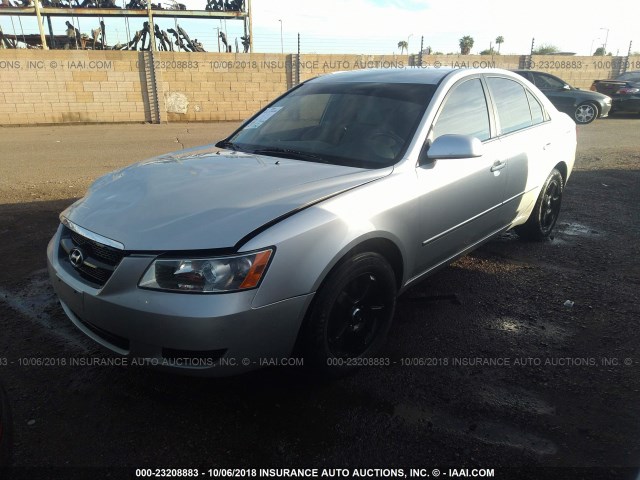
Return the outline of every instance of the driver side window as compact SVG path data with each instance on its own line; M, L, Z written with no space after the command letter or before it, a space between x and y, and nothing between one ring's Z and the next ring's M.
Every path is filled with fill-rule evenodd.
M535 83L538 88L543 89L550 89L557 90L563 88L564 84L553 77L541 74L534 74Z
M445 134L457 134L473 136L482 141L490 139L490 132L489 115L483 87L480 79L475 78L464 82L454 87L446 99L443 107L433 127L433 139Z

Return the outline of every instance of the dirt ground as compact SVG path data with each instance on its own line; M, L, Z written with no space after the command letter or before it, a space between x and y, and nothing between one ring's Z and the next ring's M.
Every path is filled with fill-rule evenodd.
M167 151L214 142L229 133L237 124L106 125L66 127L0 128L0 377L9 395L14 418L14 463L32 478L70 478L74 467L125 467L109 478L134 478L134 468L302 468L489 468L526 467L607 467L600 470L580 470L573 479L595 471L599 478L618 478L633 471L611 468L640 466L640 260L640 118L616 117L579 127L577 165L566 189L560 219L552 241L528 244L507 233L421 283L400 298L390 340L382 355L391 359L391 366L363 368L350 377L326 383L308 377L298 367L272 369L224 380L177 377L137 367L59 366L60 359L109 358L113 356L74 329L57 303L45 273L45 246L57 227L59 212L81 195L93 179L116 168ZM63 476L50 476L53 467L66 469Z

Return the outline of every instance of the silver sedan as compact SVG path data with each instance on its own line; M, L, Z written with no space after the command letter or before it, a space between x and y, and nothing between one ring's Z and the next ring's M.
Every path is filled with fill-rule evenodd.
M563 191L575 161L576 125L567 115L559 112L536 87L518 75L502 70L442 69L360 70L327 75L302 83L247 120L236 132L217 144L165 155L124 168L98 179L83 198L65 210L47 251L50 277L66 314L77 328L108 349L150 365L201 375L227 375L284 362L299 353L305 364L327 374L342 373L379 353L391 326L397 296L417 282L500 233L513 228L522 237L539 240L548 237L558 218Z

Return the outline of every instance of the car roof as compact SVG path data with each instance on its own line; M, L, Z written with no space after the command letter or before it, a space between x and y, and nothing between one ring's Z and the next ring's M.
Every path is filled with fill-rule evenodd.
M510 71L517 73L541 73L545 74L558 78L557 75L552 74L548 72L534 70L524 69L515 69Z
M337 72L315 78L313 82L368 82L395 83L409 83L438 84L445 77L453 72L462 70L458 68L384 68Z
M622 73L615 78L617 78L625 76L629 76L633 77L640 76L640 71L628 71L623 73Z

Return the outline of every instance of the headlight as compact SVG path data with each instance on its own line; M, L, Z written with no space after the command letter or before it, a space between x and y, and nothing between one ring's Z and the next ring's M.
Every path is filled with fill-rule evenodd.
M258 286L266 270L273 252L272 248L266 250L237 256L204 258L157 259L148 268L139 283L139 287L152 289L185 292L219 293L250 289Z

